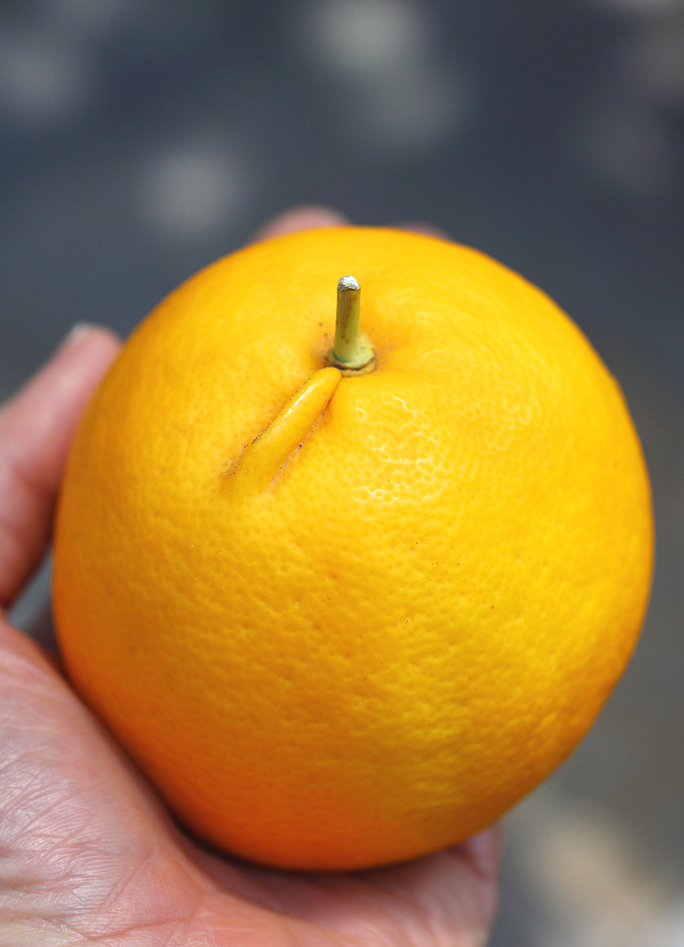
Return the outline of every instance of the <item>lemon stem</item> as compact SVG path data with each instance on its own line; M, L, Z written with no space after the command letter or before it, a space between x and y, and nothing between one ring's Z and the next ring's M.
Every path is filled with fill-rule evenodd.
M337 287L337 306L335 340L328 356L330 363L347 374L361 374L371 371L375 368L375 354L369 339L360 331L360 286L356 278L350 275L340 278Z

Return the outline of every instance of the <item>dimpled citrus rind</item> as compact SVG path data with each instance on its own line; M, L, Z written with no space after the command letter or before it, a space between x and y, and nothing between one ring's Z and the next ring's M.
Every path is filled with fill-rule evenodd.
M264 864L305 869L348 869L387 863L446 847L485 827L544 778L580 741L628 661L644 616L650 582L653 538L649 487L640 447L618 387L580 332L544 294L510 271L473 250L425 236L370 228L336 228L278 237L218 261L171 294L135 332L86 411L73 446L60 505L55 546L54 609L66 666L78 689L144 769L183 822L214 845ZM233 497L230 480L242 453L304 381L323 366L334 334L336 281L351 272L362 286L362 327L377 349L378 369L365 377L342 379L321 418L264 492L247 500Z

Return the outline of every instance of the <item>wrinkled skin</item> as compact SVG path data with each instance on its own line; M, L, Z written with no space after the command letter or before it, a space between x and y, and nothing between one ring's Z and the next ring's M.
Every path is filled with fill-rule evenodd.
M327 947L331 945L396 945L422 947L470 947L485 944L495 905L498 835L493 829L454 849L391 868L348 875L310 876L262 869L213 854L193 842L178 829L145 780L70 688L55 660L37 645L0 619L0 946L96 944L132 947L234 945L245 947ZM49 541L54 504L70 440L86 400L119 349L119 341L105 329L91 327L68 339L46 367L0 412L0 603L7 608L40 561ZM323 209L308 208L286 213L261 231L257 239L291 230L342 223L341 217Z

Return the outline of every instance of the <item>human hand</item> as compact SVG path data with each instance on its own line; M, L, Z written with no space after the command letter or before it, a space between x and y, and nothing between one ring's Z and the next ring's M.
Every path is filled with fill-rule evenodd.
M127 947L203 947L238 944L245 947L330 947L334 945L425 947L473 947L485 943L494 912L498 843L496 828L453 849L393 867L344 875L307 875L264 869L214 854L183 834L144 779L65 681L52 659L36 644L0 619L0 947L28 944L56 947L86 943ZM86 400L117 352L120 343L106 330L89 326L72 335L42 371L0 413L0 604L8 608L39 562L48 543L55 500L71 437ZM281 216L258 236L344 222L339 216L322 209L304 209Z

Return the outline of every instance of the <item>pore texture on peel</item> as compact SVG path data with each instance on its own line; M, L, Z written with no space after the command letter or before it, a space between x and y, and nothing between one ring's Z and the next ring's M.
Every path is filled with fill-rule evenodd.
M184 824L216 846L260 863L298 869L342 870L391 863L452 845L490 824L556 767L584 735L627 663L643 620L651 578L653 534L649 485L640 447L619 388L581 333L550 299L522 278L474 250L431 237L384 229L348 227L311 231L275 238L219 260L169 295L134 333L87 409L73 445L59 510L55 546L54 605L59 638L68 672L80 692L145 771ZM331 365L339 280L350 273L360 285L360 325L375 356L374 369L353 375Z

